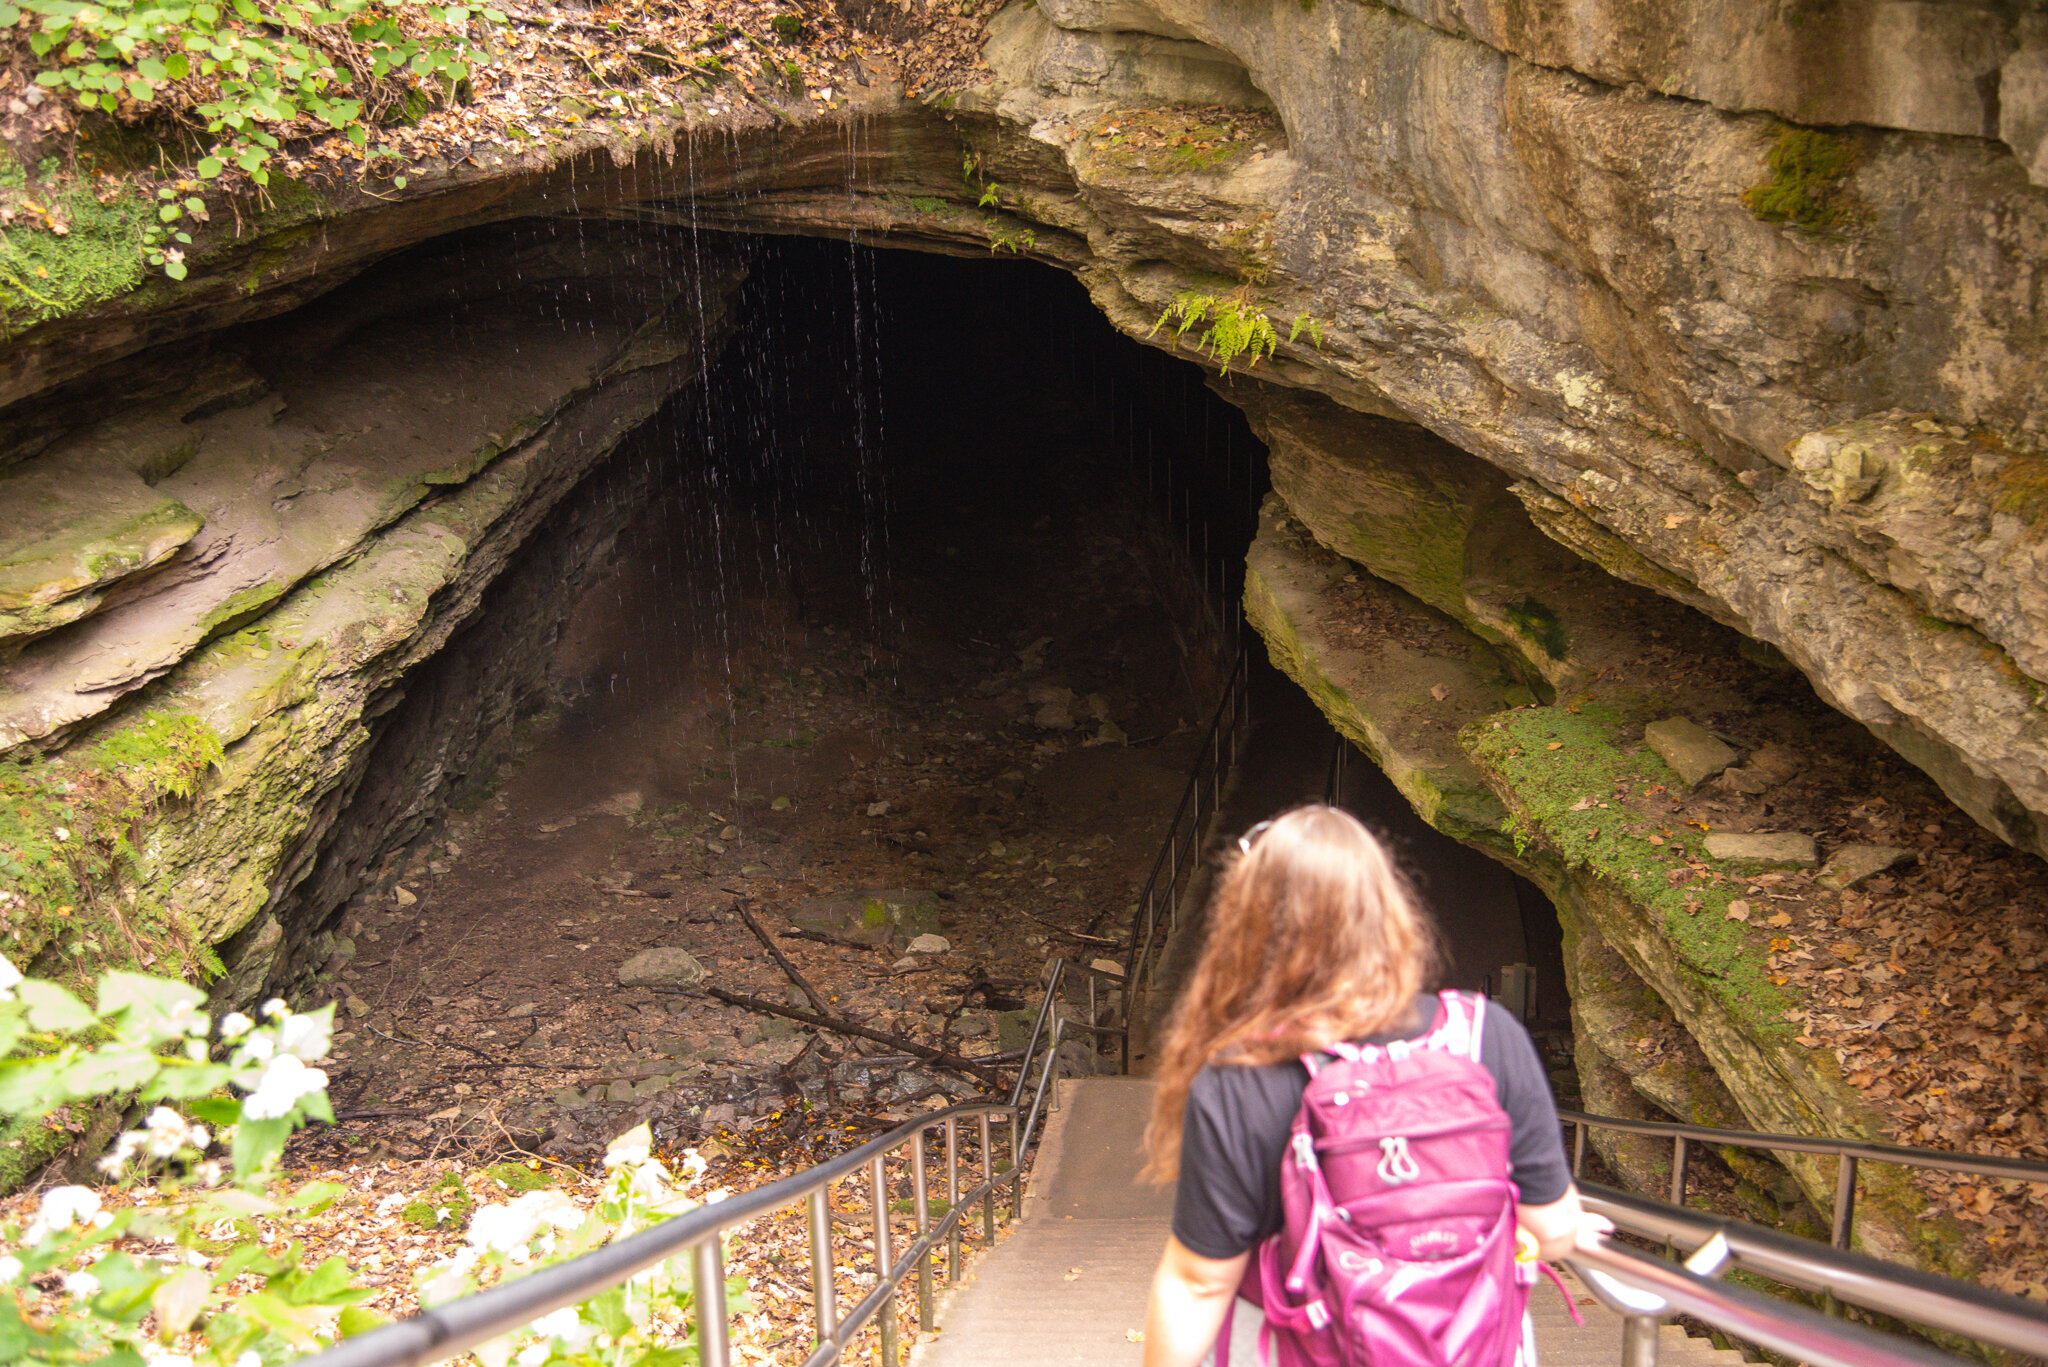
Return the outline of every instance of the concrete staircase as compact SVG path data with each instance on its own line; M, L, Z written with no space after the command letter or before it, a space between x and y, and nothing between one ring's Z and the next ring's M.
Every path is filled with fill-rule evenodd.
M915 1367L1067 1367L1138 1363L1150 1279L1168 1233L1172 1193L1138 1183L1139 1145L1152 1100L1152 1084L1142 1078L1067 1079L1060 1084L1060 1108L1050 1116L1029 1184L1024 1218L1000 1244L980 1257L938 1311L939 1336L913 1351ZM1542 1367L1610 1367L1620 1361L1621 1323L1567 1272L1566 1279L1587 1323L1575 1327L1554 1288L1542 1286L1531 1302ZM1744 1359L1667 1325L1661 1332L1659 1362L1669 1367L1740 1367ZM1241 1305L1233 1334L1232 1363L1247 1367L1256 1365L1257 1314Z

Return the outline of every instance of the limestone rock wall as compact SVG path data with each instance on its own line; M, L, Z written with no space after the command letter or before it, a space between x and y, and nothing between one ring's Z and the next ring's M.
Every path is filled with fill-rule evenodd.
M1928 770L1975 818L2026 849L2048 850L2048 728L2029 663L2044 622L2019 593L1973 597L1956 583L2033 580L2041 529L2031 490L2044 456L2044 335L2034 284L2048 232L2048 198L2012 148L1979 137L1925 137L1868 126L1804 131L1736 110L1773 108L1767 64L1727 58L1762 84L1721 107L1616 82L1648 61L1616 36L1655 27L1643 12L1585 24L1615 40L1571 70L1572 34L1462 6L1230 5L1161 1L1157 27L1238 58L1285 125L1268 149L1207 177L1135 177L1104 147L1085 92L1030 55L1097 29L1126 44L1142 13L1063 4L1049 21L1022 11L993 47L1006 81L994 109L1061 149L1096 223L1088 232L1107 305L1134 328L1203 270L1263 280L1253 291L1283 324L1305 314L1323 322L1321 348L1298 338L1261 372L1361 412L1405 417L1509 474L1543 527L1576 548L1613 547L1607 569L1693 604L1782 651L1836 704ZM1986 53L2022 60L2032 23L2000 11L1873 6L1859 11L1865 43L1895 20L1964 25ZM1696 65L1704 45L1667 31L1656 40ZM1876 76L1856 87L1872 97L1900 87Z
M221 334L199 358L202 376L229 370L238 381L128 411L25 459L0 478L13 570L28 603L0 672L0 715L17 757L43 752L50 783L63 782L67 751L99 747L166 717L197 717L227 748L194 801L157 809L124 894L132 905L167 907L196 941L222 947L228 996L249 997L273 974L280 951L305 959L324 920L405 824L432 815L445 789L539 682L542 667L506 669L454 701L411 749L372 757L416 682L427 695L448 683L414 673L465 628L550 511L676 390L697 377L705 348L719 344L739 269L717 256L695 262L693 273L649 269L660 238L632 229L566 234L545 223L446 243L330 295L280 328ZM374 791L411 791L393 819L335 829L375 762ZM607 531L600 526L568 539L572 559L549 573L558 616ZM17 926L17 950L32 957L57 928L46 921ZM546 634L549 617L514 613L515 630ZM497 664L520 658L499 639ZM287 944L281 915L301 932Z

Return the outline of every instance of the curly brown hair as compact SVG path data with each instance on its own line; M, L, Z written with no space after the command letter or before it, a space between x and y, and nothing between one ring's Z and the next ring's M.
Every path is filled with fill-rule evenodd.
M1298 1056L1340 1041L1398 1028L1438 964L1436 928L1380 841L1360 821L1330 806L1310 805L1287 811L1249 838L1246 851L1229 856L1211 904L1204 948L1167 1027L1152 1113L1145 1139L1147 1180L1171 1182L1178 1172L1183 1114L1193 1077L1205 1064L1262 1065Z

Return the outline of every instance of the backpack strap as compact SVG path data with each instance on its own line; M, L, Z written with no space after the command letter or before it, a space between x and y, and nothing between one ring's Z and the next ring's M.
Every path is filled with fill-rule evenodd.
M1439 994L1440 1008L1435 1027L1421 1043L1425 1046L1469 1057L1474 1062L1481 1062L1486 1006L1484 998L1447 989Z

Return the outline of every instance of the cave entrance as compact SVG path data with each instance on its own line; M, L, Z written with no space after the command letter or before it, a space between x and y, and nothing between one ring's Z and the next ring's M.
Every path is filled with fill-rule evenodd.
M735 907L804 942L811 976L836 1009L899 1035L999 1053L1047 955L1111 956L1239 643L1243 564L1267 483L1263 447L1200 369L1117 334L1071 278L1031 264L882 251L808 238L733 242L748 264L724 346L707 349L697 376L559 504L462 633L407 679L286 935L344 947L327 966L348 1011L342 1103L363 1109L449 1099L438 1050L514 1051L532 1073L509 1082L511 1113L565 1151L593 1143L631 1114L697 1129L723 1105L741 1120L783 1097L802 1041L757 1009L667 990L680 983L807 1008ZM1454 984L1478 988L1509 962L1538 962L1543 1015L1563 1016L1555 927L1496 866L1420 822L1360 755L1337 797L1395 838L1446 925ZM1252 639L1271 753L1303 751L1290 795L1319 797L1335 735ZM616 1048L620 1034L644 1074L568 1090L546 1071ZM869 1102L902 1105L918 1080L895 1069L862 1072ZM635 962L677 948L692 956L680 979Z

